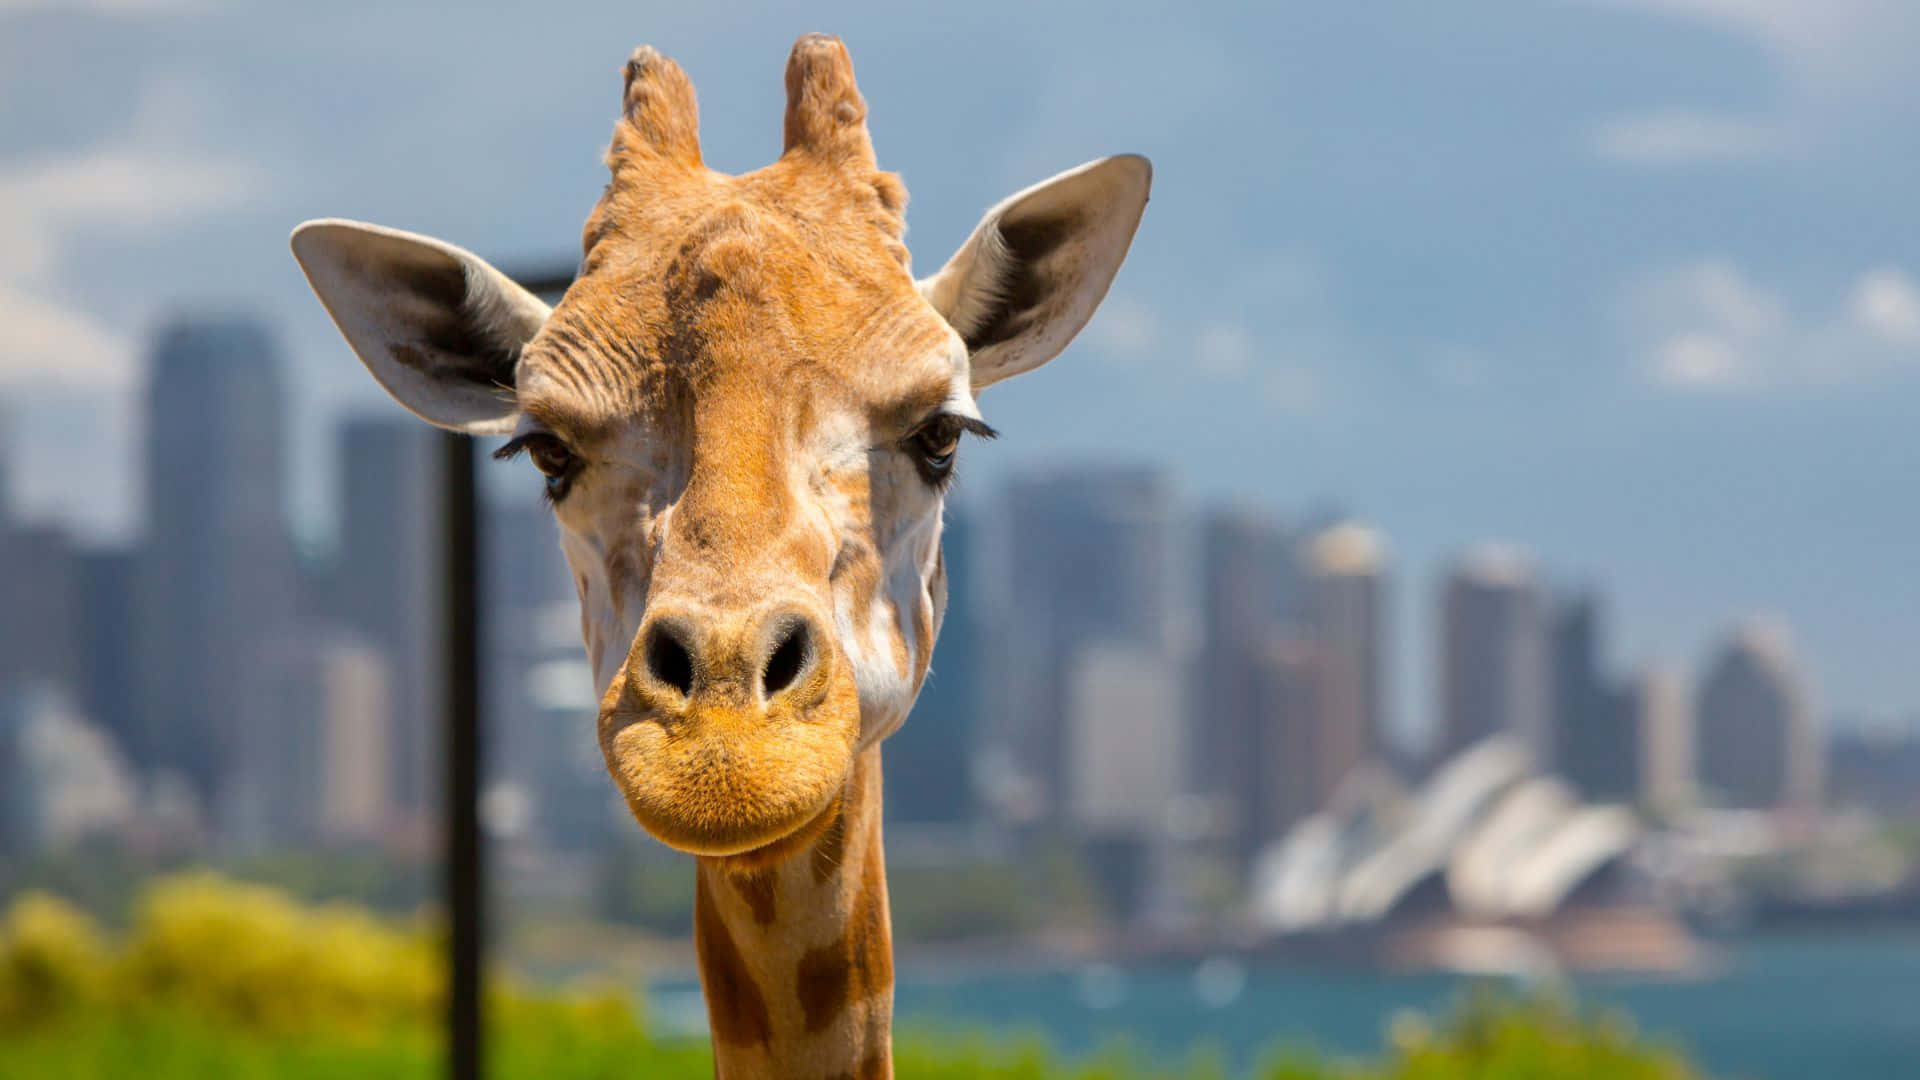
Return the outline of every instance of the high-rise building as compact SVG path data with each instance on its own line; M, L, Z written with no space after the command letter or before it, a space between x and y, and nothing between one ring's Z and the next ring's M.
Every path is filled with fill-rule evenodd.
M83 670L81 621L82 569L80 556L63 529L0 522L0 590L6 599L0 605L0 686L41 683L77 694Z
M385 766L392 798L402 814L421 815L432 805L439 775L431 749L439 734L438 631L435 616L441 580L438 547L440 509L435 498L438 469L436 432L410 417L365 417L348 420L339 431L342 507L339 556L332 575L333 614L362 637L386 659L393 723Z
M1190 791L1207 798L1220 813L1231 847L1247 856L1259 843L1262 795L1269 782L1261 773L1267 762L1248 749L1263 738L1261 728L1274 719L1265 711L1265 663L1270 642L1281 633L1303 634L1298 567L1293 553L1297 536L1272 518L1252 511L1233 509L1214 512L1203 521L1199 537L1202 635L1194 671Z
M392 819L391 746L396 725L391 703L390 668L380 652L366 642L342 634L319 645L317 663L324 700L318 717L321 727L318 745L321 781L315 814L319 838L330 843L362 842L379 837Z
M1386 666L1385 656L1388 552L1384 539L1372 529L1349 521L1321 531L1303 547L1303 558L1313 663L1316 667L1314 706L1316 732L1311 788L1314 809L1322 809L1337 787L1364 761L1386 751Z
M1002 815L1017 819L1062 819L1067 797L1066 682L1078 652L1094 644L1126 645L1150 652L1167 649L1170 496L1163 475L1148 468L1059 468L1018 478L1009 486L1006 523L1007 556L993 637L993 682L1003 698L989 707L996 724L991 734L1010 780L994 785Z
M1612 684L1603 672L1601 658L1601 619L1598 599L1590 593L1570 597L1556 608L1551 616L1552 708L1553 755L1558 771L1589 799L1631 801L1640 794L1641 738L1640 715L1630 694Z
M1657 666L1643 674L1633 691L1633 708L1637 716L1641 750L1640 785L1645 801L1662 812L1683 811L1697 804L1695 754L1696 738L1692 696L1681 673L1670 668Z
M184 318L167 325L156 338L146 396L147 439L144 463L148 540L140 569L138 652L142 667L141 721L133 746L139 765L179 771L203 800L216 798L235 761L237 737L251 719L244 714L250 674L261 669L261 649L282 635L291 618L297 577L285 508L286 417L277 349L263 326L245 318Z
M973 814L972 761L975 754L982 678L976 595L974 525L959 509L949 505L943 532L943 552L948 602L927 679L908 719L883 745L888 779L884 792L890 821L954 824L968 820Z
M1384 687L1383 626L1385 544L1375 532L1355 523L1335 523L1302 535L1256 514L1232 511L1210 516L1201 534L1204 639L1196 662L1199 742L1194 786L1226 811L1231 847L1243 858L1251 858L1301 816L1312 813L1354 767L1382 749Z
M1750 620L1737 628L1720 650L1698 689L1696 763L1703 797L1716 805L1740 808L1813 808L1820 799L1823 749L1804 676L1793 653L1790 634L1785 624L1771 620Z
M1317 645L1309 639L1277 633L1267 639L1255 670L1254 703L1258 720L1238 751L1248 764L1246 785L1237 792L1237 817L1246 823L1239 852L1249 860L1283 837L1295 823L1324 808L1338 781L1342 766L1335 761L1350 741L1329 727L1325 696L1328 668Z
M1491 736L1508 733L1518 739L1541 768L1554 768L1547 726L1550 703L1550 682L1544 614L1530 559L1511 549L1489 546L1470 552L1449 574L1443 585L1440 636L1442 713L1441 750L1443 760Z
M1075 831L1099 889L1113 913L1130 922L1146 916L1169 891L1167 854L1172 808L1186 778L1184 714L1180 701L1183 680L1164 649L1098 642L1076 649L1066 679L1064 819Z
M307 624L291 628L263 649L257 678L249 682L248 724L236 740L236 766L217 807L221 836L231 849L253 852L309 846L322 841L366 840L380 837L391 825L389 750L391 720L385 666L376 650L367 643L321 625Z
M136 646L137 577L138 553L131 549L101 549L84 552L80 557L81 685L76 688L87 716L125 749L137 735L139 714L138 687L129 674L138 670Z
M618 800L602 760L596 732L596 689L580 635L579 602L562 552L553 513L525 490L486 507L484 592L488 627L485 668L488 735L488 782L499 804L511 805L546 849L590 853L611 844Z
M1067 816L1072 823L1089 832L1152 833L1160 828L1168 808L1184 781L1185 740L1177 674L1161 650L1109 644L1089 644L1077 651L1066 679Z

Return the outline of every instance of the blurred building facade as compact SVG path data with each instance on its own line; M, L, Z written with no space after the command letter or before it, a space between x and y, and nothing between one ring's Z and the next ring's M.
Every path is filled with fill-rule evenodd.
M285 400L277 346L264 326L246 317L186 317L163 327L153 348L146 398L145 484L147 537L139 572L137 608L143 715L133 742L144 765L181 772L203 803L217 801L237 762L237 739L247 722L248 679L262 668L261 649L284 634L294 612L297 573L284 503L287 483Z
M413 417L393 416L350 418L339 431L339 454L341 489L340 543L332 581L332 616L351 628L386 658L393 724L388 743L387 786L397 811L424 815L433 804L440 771L433 767L431 748L437 736L440 693L435 681L438 628L434 618L441 578L438 561L439 507L431 500L438 469L436 432Z
M1229 846L1243 858L1252 855L1274 811L1266 795L1270 758L1253 748L1279 740L1268 728L1287 725L1270 709L1280 681L1299 691L1310 690L1311 670L1271 671L1271 655L1284 639L1300 644L1306 633L1296 551L1299 535L1270 516L1244 507L1218 510L1202 519L1199 538L1201 639L1194 665L1190 790L1208 800L1222 819Z
M1550 627L1553 759L1559 772L1588 799L1633 802L1641 794L1641 720L1633 695L1610 679L1604 668L1604 628L1599 597L1589 592L1566 597L1552 611Z
M1640 734L1642 752L1640 789L1646 804L1665 813L1681 812L1696 806L1698 795L1695 760L1696 736L1693 697L1683 675L1675 667L1657 666L1642 674L1632 690L1632 704Z
M1377 531L1355 522L1341 522L1314 535L1303 548L1306 606L1313 672L1311 700L1312 763L1306 772L1309 788L1302 797L1314 807L1325 805L1337 789L1365 760L1385 754L1388 692L1386 647L1389 592L1387 541Z
M1790 634L1784 624L1774 620L1750 620L1736 627L1717 653L1698 687L1696 762L1701 793L1715 805L1741 809L1812 808L1818 805L1822 773L1822 745L1806 679L1794 655Z
M1548 728L1551 692L1545 613L1531 557L1508 547L1486 546L1471 551L1449 571L1442 585L1438 641L1440 662L1441 714L1440 751L1446 759L1494 735L1512 735L1543 769L1554 766Z
M997 633L991 661L997 700L989 707L996 723L988 734L998 765L995 787L999 813L1012 820L1064 822L1068 805L1069 761L1067 682L1079 651L1096 644L1123 645L1154 653L1167 649L1171 496L1165 476L1148 468L1108 467L1062 468L1015 477L1008 485L1004 515L1005 543L995 574L1004 586L995 596Z

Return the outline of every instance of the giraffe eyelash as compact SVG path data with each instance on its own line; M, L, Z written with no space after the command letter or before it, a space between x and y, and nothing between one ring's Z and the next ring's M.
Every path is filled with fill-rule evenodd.
M958 446L962 435L970 433L989 440L997 434L990 426L975 418L952 413L938 413L919 424L903 442L902 448L909 454L921 478L937 492L945 493L954 481Z
M555 505L566 496L583 465L582 460L560 439L549 432L533 431L514 438L493 453L496 460L510 460L526 452L533 460L537 468L545 478L544 499L550 506Z

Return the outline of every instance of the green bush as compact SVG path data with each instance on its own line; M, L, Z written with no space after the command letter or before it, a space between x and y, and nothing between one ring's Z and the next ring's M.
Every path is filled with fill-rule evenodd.
M136 905L131 937L122 961L121 984L129 1000L138 1003L161 1003L242 1028L268 1033L325 1032L361 1037L395 1027L421 1027L433 1021L443 997L437 947L426 933L393 930L363 911L337 904L307 909L271 887L236 884L209 874L166 879L149 890Z
M111 956L93 920L57 897L35 891L17 898L0 925L0 1032L45 1022L61 1014L101 1004L108 990Z

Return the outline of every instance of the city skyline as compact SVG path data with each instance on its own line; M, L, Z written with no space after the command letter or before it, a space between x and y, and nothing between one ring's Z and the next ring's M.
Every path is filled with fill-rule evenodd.
M1432 707L1443 720L1423 749L1393 744L1389 639L1396 586L1390 539L1337 514L1218 506L1191 522L1165 469L1058 465L1016 475L983 510L954 511L954 626L937 663L949 674L927 709L953 730L916 730L921 763L958 773L962 794L927 792L921 820L959 820L976 794L1003 820L1095 821L1115 817L1129 788L1217 797L1248 853L1325 800L1365 761L1407 761L1415 748L1430 766L1504 732L1588 793L1632 800L1681 789L1723 793L1754 804L1817 804L1827 717L1781 623L1735 618L1711 644L1716 660L1677 685L1706 737L1665 733L1645 684L1673 674L1672 664L1619 668L1609 658L1599 593L1548 590L1532 554L1489 544L1469 549L1444 567L1431 600ZM391 775L378 800L413 815L431 805L422 774L432 697L420 687L434 651L428 619L432 524L417 493L432 483L431 439L410 420L353 417L333 431L348 482L341 495L347 540L330 561L294 558L271 481L284 446L274 333L257 322L183 317L155 337L147 471L159 511L155 533L130 549L79 548L57 530L6 521L7 572L24 575L5 675L66 686L143 766L181 769L213 813L248 816L247 801L222 809L225 783L265 751L283 764L321 753L335 697L384 710L386 730L342 735L348 746L378 745ZM544 664L585 679L571 636L494 631L489 689L520 781L545 787L549 769L591 783L594 774L550 759L540 728L565 721L561 702L589 700L529 672ZM506 624L543 626L566 614L571 592L547 512L529 501L490 501L490 579ZM248 741L272 685L313 688L299 754ZM136 673L158 671L211 689L127 698L88 650L98 647ZM1160 707L1131 706L1102 687L1121 674ZM1176 629L1188 606L1203 628L1196 638ZM1137 737L1107 739L1108 717ZM1762 724L1725 765L1746 724ZM1192 730L1164 728L1178 714L1193 720ZM348 671L344 688L322 673Z
M1561 614L1560 606L1603 595L1611 606L1618 603L1614 594L1595 585L1592 578L1559 576L1533 552L1490 540L1468 544L1429 568L1426 575L1406 575L1385 540L1369 528L1367 541L1381 549L1368 557L1378 561L1380 570L1416 587L1390 590L1371 603L1379 605L1385 629L1381 647L1394 662L1384 665L1379 680L1390 688L1412 671L1411 686L1366 707L1370 734L1361 743L1392 752L1429 754L1448 746L1444 685L1446 664L1433 662L1433 647L1450 636L1420 629L1424 614L1406 617L1405 607L1421 603L1414 593L1423 579L1439 589L1465 566L1491 559L1515 564L1507 569L1524 576L1540 610L1531 617L1544 628ZM343 537L329 550L304 549L299 556L302 574L338 565L377 565L387 537L403 534L411 538L401 549L420 548L432 530L414 534L431 523L408 518L410 498L406 487L392 488L394 481L405 476L417 483L428 474L422 457L427 443L412 418L370 409L341 416L331 433L343 462L338 500ZM1315 525L1341 524L1357 529L1365 517L1330 511L1325 500L1309 508L1272 506L1258 508L1244 500L1209 504L1180 489L1170 468L1143 463L1099 465L1095 471L1118 477L1129 475L1161 491L1154 497L1168 520L1160 527L1171 531L1152 545L1162 551L1152 561L1179 575L1199 572L1199 564L1187 565L1205 521L1234 517L1271 521L1291 543L1316 533ZM1687 686L1705 679L1723 642L1757 621L1781 621L1777 615L1749 610L1724 612L1713 634L1698 642L1683 656L1655 656L1643 662L1620 661L1608 642L1588 661L1601 667L1639 674L1647 671L1680 675ZM100 597L105 583L128 580L128 569L114 569L114 559L124 560L128 545L103 544L70 534L59 525L39 525L22 518L17 537L42 545L67 545L87 590L75 595ZM975 483L972 498L955 501L952 513L975 517L1038 483L1043 491L1049 477L1080 478L1088 467L1069 459L1009 471L992 477L995 489L983 494ZM376 588L362 582L358 599L351 591L330 602L341 606L327 611L380 643L392 635L379 620L403 616L375 614L378 605L395 592L404 575ZM1155 633L1170 634L1204 620L1198 584L1183 581L1159 586L1166 596L1156 601ZM1815 700L1820 726L1836 732L1853 726L1920 724L1920 706L1863 713L1832 705L1823 685ZM488 487L490 514L497 520L526 512L544 520L536 499L527 496L510 469L493 469ZM1059 566L1060 561L1014 557L1014 567L1032 589L1047 576L1043 564ZM414 641L405 647L409 656L427 656L430 643L421 641L423 610L416 602L407 616ZM1312 603L1312 587L1309 581L1288 581L1286 588L1297 594L1276 602L1296 605ZM377 515L357 505L375 496L356 494L356 485L381 484ZM185 325L228 326L251 325L223 315L201 324L190 319ZM396 692L420 704L419 690L406 690L413 677L401 675ZM1617 688L1609 707L1627 708L1628 689ZM150 474L162 485L175 470L156 464ZM1414 643L1411 658L1395 656L1409 636ZM0 494L13 485L11 467L0 485ZM400 469L397 473L381 464L394 454ZM988 588L990 593L1021 586L1012 582ZM1553 665L1544 653L1534 662L1543 669ZM1554 745L1540 741L1540 749L1551 759ZM162 329L158 355L164 355L167 329ZM392 562L382 573L395 574L402 564ZM541 561L555 562L556 552L544 552ZM69 557L68 553L42 554L37 558ZM311 582L295 582L295 587L312 590ZM32 562L32 548L20 552ZM356 512L366 519L356 524ZM41 605L52 611L51 600ZM417 793L406 800L417 803Z

